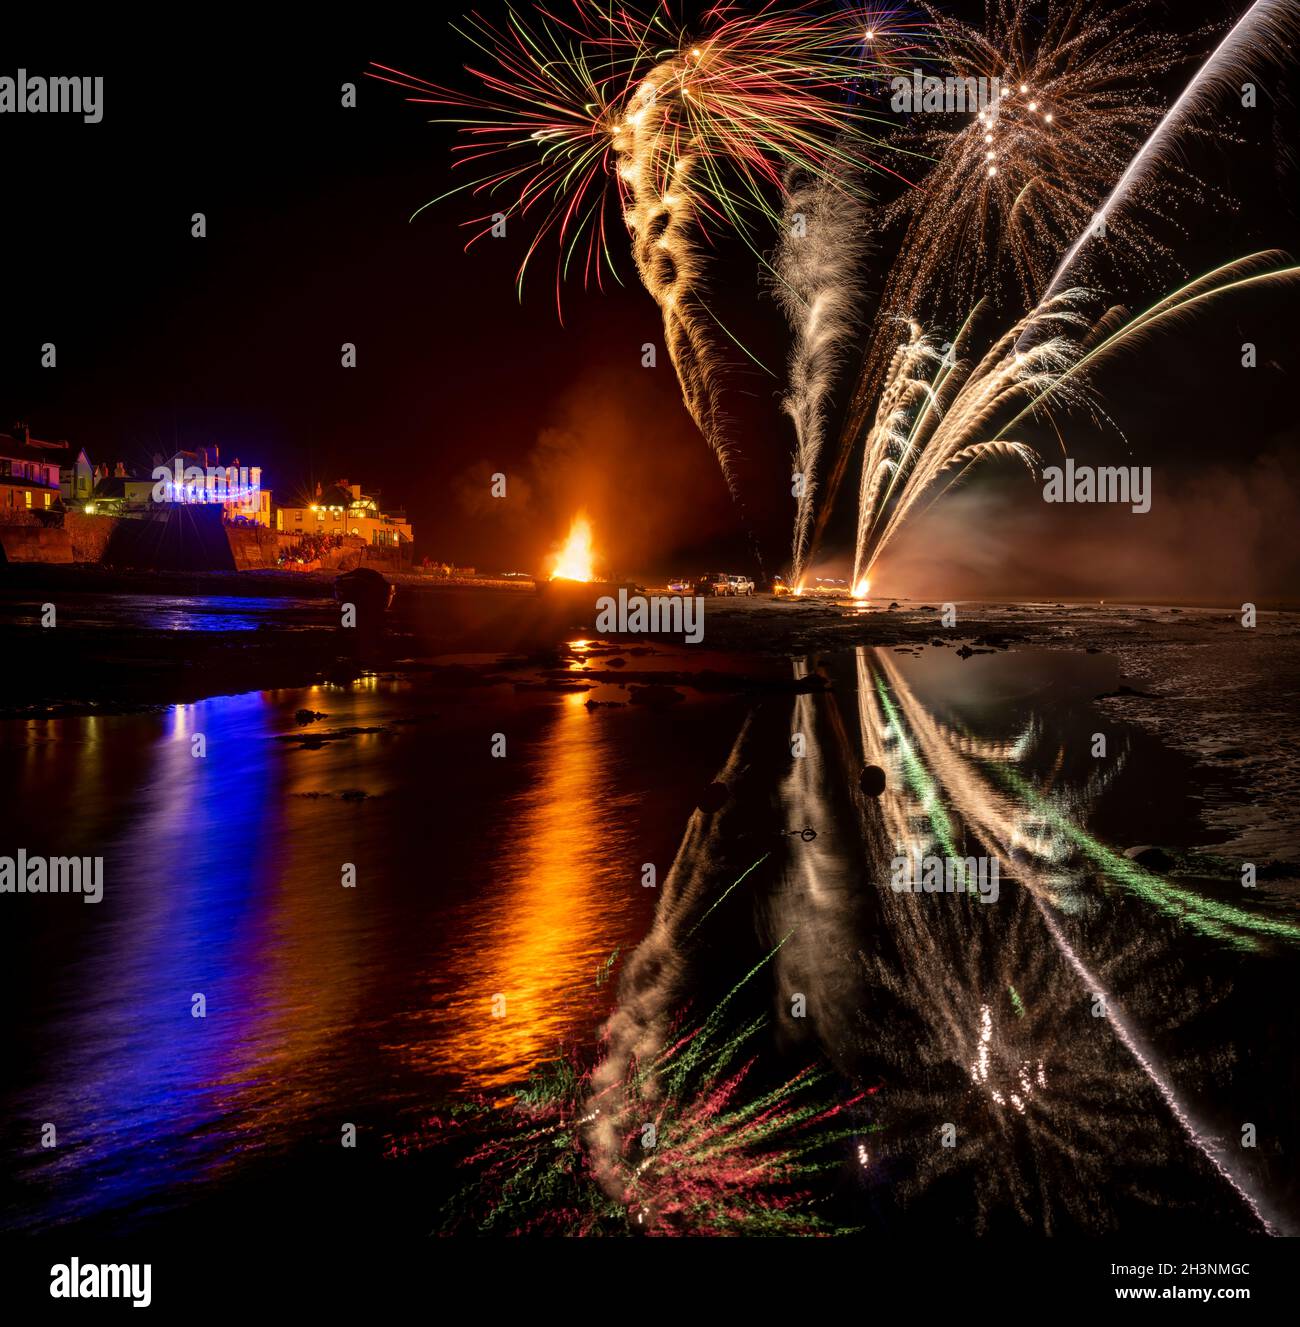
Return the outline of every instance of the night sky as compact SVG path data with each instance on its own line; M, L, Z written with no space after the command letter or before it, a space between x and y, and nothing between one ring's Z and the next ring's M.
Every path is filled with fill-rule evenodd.
M777 572L788 549L790 427L777 407L783 349L776 305L757 290L758 262L742 250L718 254L716 294L777 374L738 373L733 402L747 511L734 508L715 464L684 411L666 354L655 371L640 368L641 343L663 341L658 312L623 252L623 285L601 292L565 287L563 327L556 317L550 252L537 265L520 306L513 280L529 227L462 252L475 206L453 199L410 220L421 204L450 187L450 133L394 89L362 77L371 59L435 80L456 81L464 49L443 15L423 9L387 18L316 16L290 31L223 11L176 30L12 34L0 73L103 74L104 122L87 126L74 116L1 116L6 315L0 322L0 428L24 418L38 437L70 439L101 461L148 469L152 453L217 442L224 458L257 465L280 503L344 476L410 512L420 554L498 570L534 570L580 506L589 508L613 569L645 575L718 563ZM1135 454L1081 422L1069 441L1080 458L1154 466L1154 512L1115 540L1115 511L1047 511L1023 474L981 474L898 550L899 576L917 593L1181 593L1190 599L1216 574L1215 594L1282 595L1295 572L1295 286L1231 302L1111 369L1098 383ZM1295 132L1295 109L1284 104L1240 123L1241 144L1193 154L1197 171L1239 202L1234 211L1207 195L1176 247L1191 272L1264 246L1299 251L1294 165L1276 145ZM1180 31L1239 6L1178 4L1169 14ZM488 475L500 469L513 485L507 504L487 499ZM1258 344L1260 368L1239 368L1241 342ZM40 368L40 344L57 343L58 369ZM340 368L340 345L357 344L358 369ZM342 108L340 84L357 83L359 106ZM207 214L207 238L190 237L193 212Z

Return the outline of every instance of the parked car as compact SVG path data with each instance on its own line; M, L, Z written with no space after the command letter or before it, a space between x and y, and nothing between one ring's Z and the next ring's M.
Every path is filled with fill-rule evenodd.
M696 583L688 578L681 576L675 576L668 579L667 588L669 593L683 595L696 593Z
M699 595L710 595L717 596L730 595L734 593L730 579L725 573L704 573L695 583L695 593Z
M753 580L746 576L737 574L729 574L727 578L731 588L731 593L738 596L742 595L749 596L754 595L755 586Z

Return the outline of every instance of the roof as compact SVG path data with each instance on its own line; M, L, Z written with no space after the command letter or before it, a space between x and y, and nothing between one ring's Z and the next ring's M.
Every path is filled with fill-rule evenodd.
M65 442L44 442L39 440L19 438L7 433L0 433L0 457L57 466L69 463L72 459L69 444Z

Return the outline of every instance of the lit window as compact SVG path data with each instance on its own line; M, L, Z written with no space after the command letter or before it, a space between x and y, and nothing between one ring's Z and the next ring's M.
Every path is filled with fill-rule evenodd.
M28 509L32 506L32 495L30 490L25 490L24 497L25 495L25 504Z
M44 494L44 507L49 508L51 504L51 499L52 495L48 492Z

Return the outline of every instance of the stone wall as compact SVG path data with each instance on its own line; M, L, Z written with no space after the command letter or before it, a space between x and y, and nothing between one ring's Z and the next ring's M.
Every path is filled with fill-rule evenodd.
M236 570L246 570L272 568L277 567L280 548L280 536L272 529L264 527L226 524L225 529L233 557Z
M25 523L6 523L0 526L0 553L4 562L72 563L74 559L70 537L66 530L57 527Z
M64 516L63 524L70 537L73 562L102 563L116 527L122 518L106 515L87 515L81 512L67 511Z

